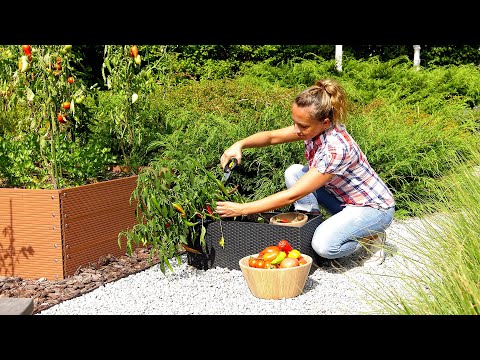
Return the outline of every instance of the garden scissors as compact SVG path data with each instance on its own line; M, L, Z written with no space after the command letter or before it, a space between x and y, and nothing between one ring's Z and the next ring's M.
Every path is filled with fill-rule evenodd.
M225 166L223 170L224 170L224 175L223 180L224 184L228 179L230 176L231 172L236 165L237 167L238 161L236 158L231 158Z

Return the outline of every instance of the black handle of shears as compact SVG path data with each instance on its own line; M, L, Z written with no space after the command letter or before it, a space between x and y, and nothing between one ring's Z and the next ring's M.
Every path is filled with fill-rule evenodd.
M224 173L227 173L231 171L234 167L238 165L238 160L235 158L231 158L225 166L224 169Z

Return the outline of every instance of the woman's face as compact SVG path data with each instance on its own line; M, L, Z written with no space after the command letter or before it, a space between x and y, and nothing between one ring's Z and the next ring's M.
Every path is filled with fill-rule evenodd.
M294 130L297 136L304 140L309 140L315 137L321 133L325 130L330 127L331 124L330 119L327 118L321 121L315 120L311 115L310 107L300 107L293 102L292 109L292 117L294 124Z

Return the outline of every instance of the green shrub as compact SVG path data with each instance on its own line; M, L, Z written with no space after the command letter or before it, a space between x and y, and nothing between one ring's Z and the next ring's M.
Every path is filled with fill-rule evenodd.
M478 144L476 118L465 113L475 91L470 84L463 86L465 96L451 96L459 81L439 87L440 83L452 69L420 73L413 70L404 59L393 60L386 64L379 64L377 59L371 59L367 62L350 61L344 74L340 75L332 70L332 64L319 60L318 66L311 60L274 67L264 64L254 65L240 77L230 80L200 81L158 91L162 97L157 104L167 129L161 139L153 141L150 147L158 149L155 155L181 159L182 154L202 153L210 164L218 164L221 154L230 144L255 132L291 125L291 103L296 93L309 85L307 81L323 77L337 77L344 85L351 101L351 110L347 127L366 154L374 167L391 188L397 201L397 217L410 216L421 206L434 208L434 203L429 197L430 189L440 178L439 172L447 172L453 168L452 157L460 155L468 159L472 144ZM245 150L243 161L234 175L243 194L253 199L258 199L284 188L283 171L293 162L304 162L302 141L271 147ZM466 79L469 68L459 68L459 74L450 77ZM476 82L476 73L471 70L471 84ZM450 87L450 94L445 91Z

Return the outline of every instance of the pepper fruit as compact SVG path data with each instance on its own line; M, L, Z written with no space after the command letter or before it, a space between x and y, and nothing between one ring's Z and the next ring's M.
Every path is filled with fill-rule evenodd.
M182 217L185 217L186 215L185 211L181 205L176 203L172 203L172 205L176 211L180 213Z
M18 67L21 72L24 72L28 70L30 66L29 62L28 64L27 55L26 57L25 55L20 57L18 63Z
M185 225L192 227L198 224L198 222L193 223L187 220L183 220L183 223L185 223Z
M292 247L286 239L283 239L279 241L277 245L281 250L286 252L288 254L292 249Z
M62 54L66 54L66 53L71 51L72 47L72 45L64 45L64 46L61 51Z
M206 203L206 208L207 212L211 215L213 215L213 211L208 203L207 205Z
M29 45L22 45L22 49L27 57L30 62L32 59L31 50L31 46Z
M22 45L22 49L27 56L31 54L31 46L29 45Z
M307 264L307 263L306 259L302 256L301 255L298 259L299 263L299 265Z
M281 263L286 257L287 256L286 252L282 251L280 251L280 252L275 259L271 261L271 264L274 265Z
M135 58L138 54L138 47L136 45L132 45L130 48L130 49L129 53L130 57Z
M61 123L65 123L66 121L65 117L60 111L57 115L57 120Z
M295 258L297 259L301 257L301 254L299 250L298 249L294 249L292 250L288 253L288 257L291 258Z
M137 65L141 65L141 54L140 56L139 54L135 56L134 59L134 60Z

